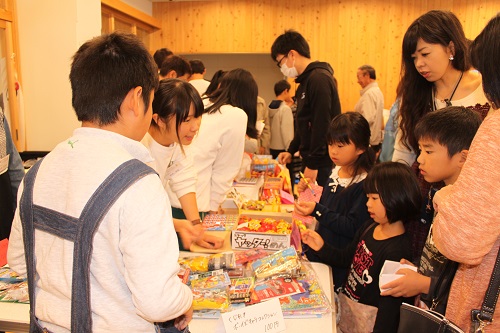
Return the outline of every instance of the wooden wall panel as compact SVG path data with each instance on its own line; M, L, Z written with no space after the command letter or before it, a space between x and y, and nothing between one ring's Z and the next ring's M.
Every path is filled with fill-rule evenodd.
M209 1L153 2L153 16L161 22L161 31L154 33L153 48L167 47L178 53L268 53L275 38L285 30L292 28L303 34L310 44L312 59L329 62L334 69L339 85L339 89L343 111L352 110L359 97L359 86L356 81L356 72L358 67L364 64L370 64L376 69L378 81L385 96L385 107L389 109L395 98L395 91L398 83L401 59L401 42L407 27L420 15L432 9L452 10L461 20L467 37L473 39L482 29L488 20L500 10L499 0L313 0L291 1L259 0L213 0Z

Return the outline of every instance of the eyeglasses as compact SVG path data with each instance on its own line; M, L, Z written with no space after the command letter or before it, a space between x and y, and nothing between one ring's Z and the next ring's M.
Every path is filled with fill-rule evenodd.
M277 60L277 67L280 68L281 68L281 64L284 59L287 58L289 53L288 53L282 57L278 62Z

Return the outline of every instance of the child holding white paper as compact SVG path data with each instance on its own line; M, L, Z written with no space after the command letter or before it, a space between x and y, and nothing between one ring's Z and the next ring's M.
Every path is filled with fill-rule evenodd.
M370 128L368 122L361 114L354 112L347 112L335 117L330 124L327 135L328 149L330 157L335 165L326 184L318 184L323 186L323 191L319 202L298 201L295 205L295 211L303 216L312 215L318 220L317 232L326 242L337 248L345 248L352 240L358 230L369 218L366 206L366 197L362 187L368 171L373 167L375 160L375 154L369 145L370 135ZM342 286L349 271L343 267L334 267L333 274L335 289ZM311 179L301 179L298 185L298 192L309 191L307 182ZM307 252L306 254L309 260L323 262L314 252Z
M481 123L479 115L470 109L457 106L452 106L426 114L417 124L415 131L421 151L417 159L420 171L426 181L432 184L443 181L447 185L453 184L460 174L462 167L466 160L469 147ZM445 314L450 285L458 265L441 254L434 244L431 227L419 262L418 273L408 269L401 269L398 273L404 276L382 286L382 289L390 289L381 293L384 296L402 296L407 297L420 295L420 300L428 307L440 313ZM435 191L431 186L423 214L427 214L433 217L434 213L432 202ZM401 263L411 264L408 260L402 259Z
M324 262L333 267L350 267L348 277L339 294L339 298L341 314L338 331L345 332L396 332L399 322L399 307L405 299L392 297L381 297L379 289L379 275L386 260L398 261L402 258L409 257L411 252L410 242L405 233L404 223L418 215L420 211L421 195L416 177L409 167L396 162L386 162L377 165L371 170L364 182L363 187L368 198L367 205L369 214L373 221L367 222L356 234L352 242L344 249L339 249L324 241L318 233L312 230L303 230L302 235L302 241Z

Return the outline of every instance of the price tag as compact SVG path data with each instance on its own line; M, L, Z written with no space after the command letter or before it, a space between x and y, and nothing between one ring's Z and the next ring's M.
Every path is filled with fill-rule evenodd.
M281 332L286 330L283 314L278 297L267 301L226 313L220 314L225 328L225 332L230 333L250 333L259 332L268 333Z

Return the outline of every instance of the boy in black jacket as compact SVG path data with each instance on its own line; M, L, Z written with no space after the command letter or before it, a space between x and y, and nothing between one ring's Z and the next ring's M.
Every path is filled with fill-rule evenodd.
M337 115L341 113L340 103L336 83L333 76L333 69L327 62L311 61L309 46L307 42L301 34L292 30L287 30L275 40L271 48L271 55L284 75L295 79L300 85L296 92L297 106L296 132L287 152L281 153L278 157L278 161L282 164L291 163L293 154L299 151L302 158L302 167L305 176L310 181L323 185L327 181L332 169L332 162L329 156L326 140L326 135L329 123Z

